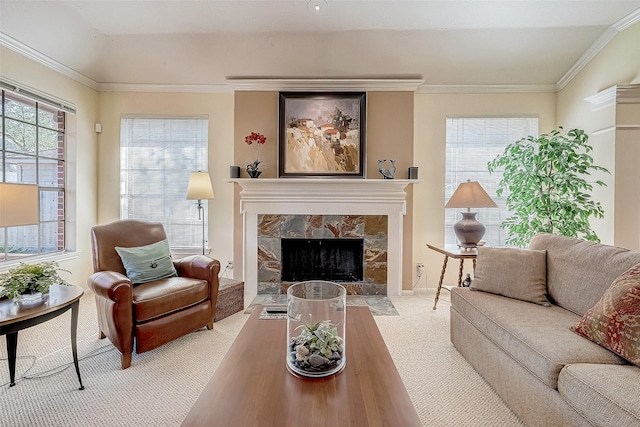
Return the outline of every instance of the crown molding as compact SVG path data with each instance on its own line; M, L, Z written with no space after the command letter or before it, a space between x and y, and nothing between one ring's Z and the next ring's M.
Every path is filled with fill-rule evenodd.
M556 84L556 90L558 91L566 87L571 80L584 69L591 60L620 32L640 21L640 9L638 9L610 26L601 36L596 39L577 61L562 77Z
M254 79L228 78L225 82L235 91L343 91L415 91L424 81L420 79L271 79L267 78L263 79Z
M598 111L613 105L616 103L617 86L612 86L597 93L584 99L591 104L591 111Z
M545 85L421 85L416 91L416 93L437 94L485 94L508 93L533 93L556 92L556 86L553 84Z
M601 50L617 35L618 31L613 26L608 28L601 36L597 38L566 73L562 77L556 84L557 90L561 90L568 85L570 81L578 75Z
M620 32L630 27L636 23L640 21L640 8L639 8L627 16L621 19L611 26Z
M616 102L620 104L640 104L640 84L634 84L636 85L631 85L617 86L617 97Z
M589 97L585 98L585 101L591 103L591 111L597 111L618 104L640 104L640 85L616 85L603 90Z
M100 83L97 89L101 92L142 92L149 93L153 92L162 93L232 93L231 88L227 85L223 84L217 85L205 85L173 84L141 84L119 83Z
M0 45L16 52L21 55L30 59L82 84L97 91L98 87L97 82L58 62L13 38L1 32L0 33Z

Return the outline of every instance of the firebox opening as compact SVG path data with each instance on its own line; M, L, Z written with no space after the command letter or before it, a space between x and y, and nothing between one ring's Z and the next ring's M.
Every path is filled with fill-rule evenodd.
M364 276L363 269L364 239L289 239L281 238L282 264L281 268L282 282L295 282L315 279L342 282L355 282L362 281Z

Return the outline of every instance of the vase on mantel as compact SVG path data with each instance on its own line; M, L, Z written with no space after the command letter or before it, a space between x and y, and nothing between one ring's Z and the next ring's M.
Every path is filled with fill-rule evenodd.
M258 170L247 170L247 172L251 178L257 178L261 175L262 171Z

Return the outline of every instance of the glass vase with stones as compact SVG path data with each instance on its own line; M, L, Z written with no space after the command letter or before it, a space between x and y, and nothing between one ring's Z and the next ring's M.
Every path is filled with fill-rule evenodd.
M346 360L345 345L346 315L346 289L338 284L326 281L307 281L294 284L287 289L287 368L293 375L309 378L323 378L337 374L345 367Z

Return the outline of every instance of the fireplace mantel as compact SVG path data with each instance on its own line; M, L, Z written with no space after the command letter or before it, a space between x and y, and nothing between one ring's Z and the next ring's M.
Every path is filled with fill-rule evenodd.
M421 182L420 180L395 179L390 180L378 179L311 179L305 178L245 179L241 178L226 180L241 186L240 199L240 212L243 216L243 277L245 284L245 293L250 297L257 295L257 230L259 214L324 215L388 215L388 295L402 295L402 251L403 217L406 212L406 194L404 190L408 185Z

